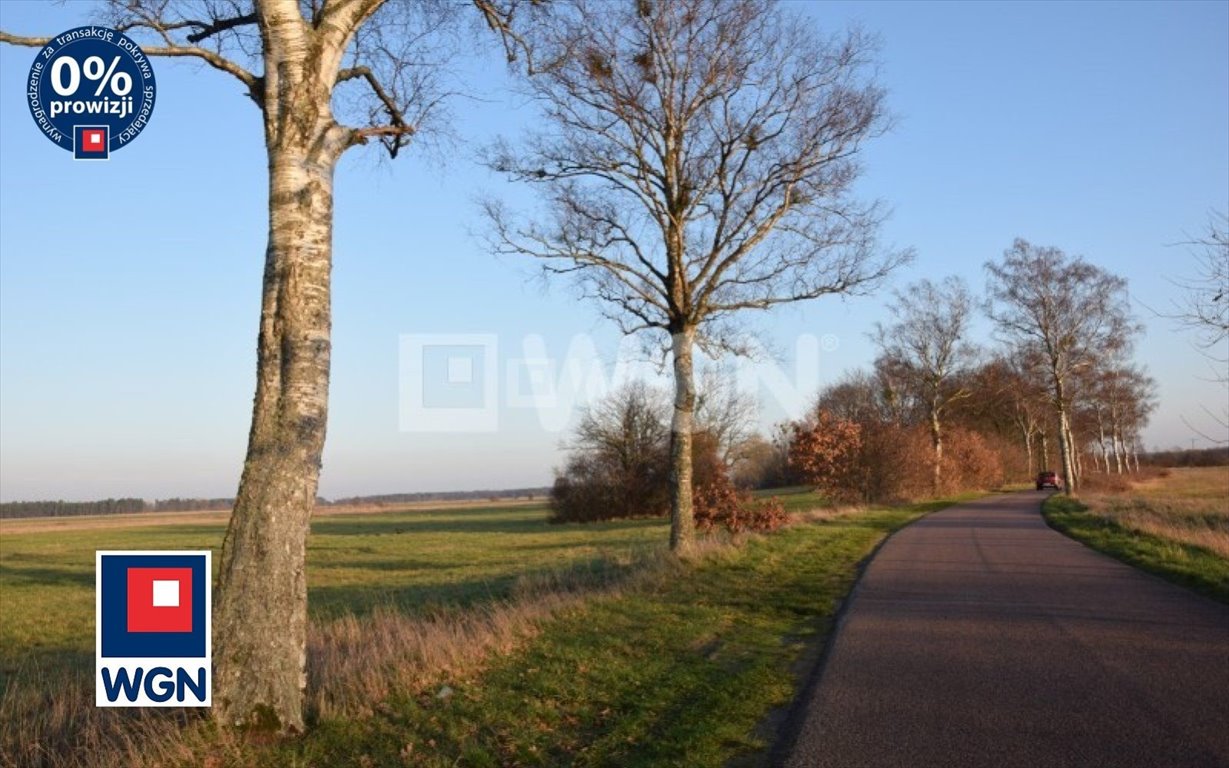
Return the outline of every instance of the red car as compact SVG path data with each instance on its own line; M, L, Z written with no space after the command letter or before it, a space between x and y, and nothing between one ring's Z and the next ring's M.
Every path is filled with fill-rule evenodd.
M1048 487L1059 490L1061 486L1061 481L1055 472L1051 471L1043 471L1037 476L1036 483L1036 489L1041 490Z

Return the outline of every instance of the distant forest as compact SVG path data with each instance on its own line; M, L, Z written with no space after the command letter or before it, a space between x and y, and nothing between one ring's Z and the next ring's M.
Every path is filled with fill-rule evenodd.
M219 510L230 510L234 503L234 498L175 498L150 501L138 498L113 498L103 500L83 502L51 501L25 501L0 503L0 519L40 517L85 516L163 512ZM545 497L549 492L550 488L523 488L517 489L409 493L351 497L332 501L322 498L317 499L317 506L348 505L372 505L381 506L414 502L524 498L528 499Z
M149 501L138 498L115 498L85 502L43 501L0 502L0 519L127 514L154 512L229 510L233 507L234 498L174 498ZM359 496L330 500L318 497L317 506L367 505L383 506L434 501L449 501L544 498L550 494L550 487L512 489L408 493ZM1141 463L1157 466L1178 467L1229 466L1229 446L1203 449L1174 449L1141 454Z
M1229 465L1229 446L1198 449L1173 449L1162 451L1152 451L1141 456L1141 461L1154 466L1171 467L1204 467Z

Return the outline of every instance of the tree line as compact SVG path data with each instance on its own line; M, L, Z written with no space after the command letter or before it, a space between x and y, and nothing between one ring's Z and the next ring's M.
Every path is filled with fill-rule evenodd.
M52 501L21 501L0 503L0 519L13 518L83 516L160 512L233 510L235 498L173 498L149 501L138 498L107 499L82 502ZM331 500L321 497L316 500L316 507L352 505L370 505L381 506L390 504L441 501L494 499L531 499L544 497L550 492L548 487L494 490L418 492L347 497Z
M770 438L754 432L744 396L716 378L702 386L696 433L723 462L737 485L762 488L801 483L818 487L832 500L869 502L918 498L1030 480L1043 471L1056 471L1071 494L1089 473L1120 474L1139 472L1143 430L1156 405L1154 381L1130 356L1141 327L1132 315L1124 279L1080 257L1017 239L998 259L987 262L985 300L978 301L963 279L921 280L896 291L886 319L870 332L879 353L869 369L851 371L821 390L804 418L778 426ZM584 412L568 460L558 474L552 501L558 520L661 514L666 426L660 396L634 384ZM971 337L972 320L979 311L994 322L994 340L981 344ZM712 485L712 478L696 478L697 492Z
M24 501L0 503L0 518L85 516L177 511L228 510L233 507L234 500L230 498L176 498L149 501L139 498L112 498L85 502L49 501Z

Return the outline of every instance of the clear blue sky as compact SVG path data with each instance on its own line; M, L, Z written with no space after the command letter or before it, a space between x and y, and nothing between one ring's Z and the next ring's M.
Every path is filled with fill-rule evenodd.
M258 114L230 78L193 63L155 59L159 96L151 125L108 163L77 163L40 135L27 111L22 85L35 50L0 45L0 499L233 495L243 457L254 381L254 347L265 234L265 165ZM1209 210L1229 210L1229 3L879 3L797 4L815 23L832 30L855 20L883 37L882 78L900 122L892 134L869 145L862 190L895 208L886 239L917 248L918 260L897 281L959 273L980 291L983 265L1019 236L1077 253L1126 277L1138 302L1163 309L1178 292L1167 280L1189 272L1190 254L1172 244L1203 227ZM527 264L492 258L471 234L479 225L474 197L503 187L472 160L478 146L500 133L514 138L533 113L505 97L502 62L490 52L459 63L455 76L485 99L454 102L456 144L431 154L412 152L390 164L361 149L343 159L337 178L332 404L321 491L327 497L386 492L547 484L563 435L528 409L511 407L502 371L524 354L523 337L540 334L550 355L562 358L574 334L591 335L601 359L615 358L619 336L564 286L543 290ZM398 429L398 338L420 334L495 334L500 372L498 430L479 434L422 434ZM1185 335L1136 306L1148 329L1137 353L1160 383L1161 405L1144 437L1150 446L1191 445L1182 415L1210 431L1198 404L1220 407L1226 397ZM825 337L820 369L826 381L874 356L865 334L880 316L883 297L822 301L757 318L756 329L788 358L800 333ZM18 34L52 34L90 21L91 3L0 2L0 27ZM765 423L796 413L797 400L766 397Z

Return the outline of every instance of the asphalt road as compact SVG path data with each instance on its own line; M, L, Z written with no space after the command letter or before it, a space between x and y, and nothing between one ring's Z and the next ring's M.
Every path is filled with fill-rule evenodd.
M796 709L777 754L785 766L995 767L1100 766L1123 768L1229 766L1229 608L1098 554L1048 528L1038 512L1044 492L989 497L934 514L892 535L869 564L853 594L823 662Z

